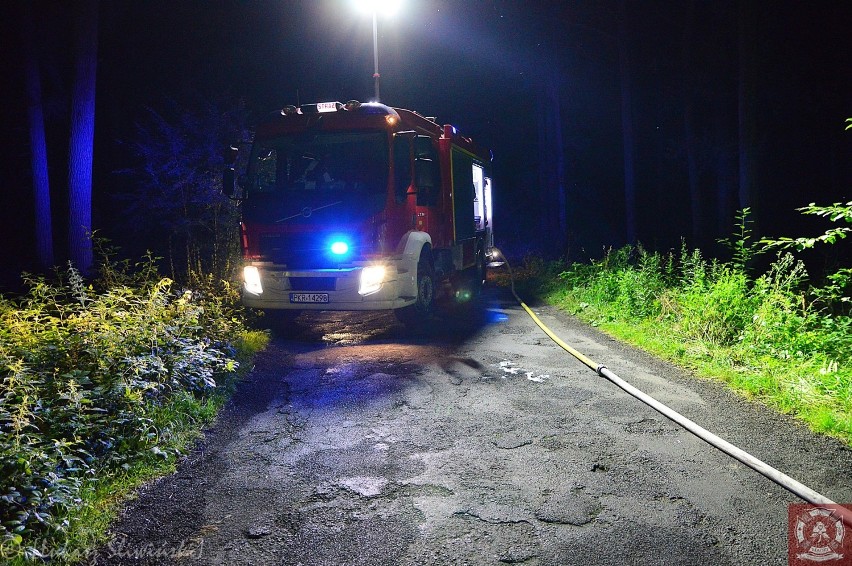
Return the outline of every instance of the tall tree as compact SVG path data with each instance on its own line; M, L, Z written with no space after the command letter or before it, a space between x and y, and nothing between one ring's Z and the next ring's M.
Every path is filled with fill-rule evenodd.
M723 236L730 234L733 227L734 217L734 203L736 199L734 194L737 181L737 173L735 159L736 148L733 133L726 128L724 106L723 102L717 102L720 106L715 115L714 124L714 132L717 148L715 155L716 198L716 233Z
M754 28L749 7L750 3L746 0L740 0L738 14L738 53L739 57L738 66L738 153L739 157L738 170L739 187L738 198L739 209L743 209L749 207L755 210L754 171L754 156L756 140L754 121L754 79L755 75L754 48Z
M698 152L695 128L693 91L692 86L692 54L695 17L695 0L689 0L686 5L686 10L682 43L683 111L684 141L688 184L690 200L692 246L702 245L700 239L704 233L702 198L699 181Z
M635 138L632 111L632 92L629 51L627 1L622 0L620 4L618 43L621 102L622 131L624 166L624 188L626 223L626 237L628 243L635 243L637 239L637 225L635 163Z
M46 270L54 266L54 257L50 189L48 169L46 140L39 63L36 46L33 40L35 33L35 25L32 4L25 1L22 27L21 25L22 43L25 53L25 76L29 129L31 162L35 208L35 228L36 256L39 268Z
M74 55L75 61L71 107L70 151L69 160L69 187L70 209L69 239L72 262L84 273L90 270L93 260L91 236L92 226L92 189L97 54L98 36L98 0L78 0L77 9L74 20Z
M540 107L538 115L539 145L539 175L545 213L545 224L541 236L545 247L560 254L564 253L567 234L567 209L565 189L565 161L559 91L556 76L545 77L539 100Z

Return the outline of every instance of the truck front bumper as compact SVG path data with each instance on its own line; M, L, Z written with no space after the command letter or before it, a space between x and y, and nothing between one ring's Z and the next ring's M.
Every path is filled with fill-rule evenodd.
M376 291L366 294L359 293L362 269L366 266L358 266L333 269L289 270L270 264L249 264L257 269L260 286L242 284L242 303L251 308L289 310L384 310L401 308L413 304L417 298L410 292L412 275L409 270L400 267L399 263L395 262L385 266L385 277Z

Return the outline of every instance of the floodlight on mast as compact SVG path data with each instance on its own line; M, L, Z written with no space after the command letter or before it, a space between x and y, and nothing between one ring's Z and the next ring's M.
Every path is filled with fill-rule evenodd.
M373 49L374 71L373 75L375 92L375 101L380 102L380 78L378 56L378 29L377 22L379 12L388 17L394 15L399 9L403 0L355 0L356 5L361 11L372 15L373 31Z

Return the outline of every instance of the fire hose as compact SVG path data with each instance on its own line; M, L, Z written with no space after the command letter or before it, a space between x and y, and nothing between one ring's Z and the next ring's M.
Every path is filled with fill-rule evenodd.
M709 444L766 477L805 501L814 505L834 505L832 513L852 529L852 510L846 508L766 463L704 428L678 412L628 383L604 365L597 363L562 340L547 327L516 293L513 273L510 264L503 254L495 248L494 257L501 257L509 271L512 295L532 319L554 342L571 355L596 373L618 387Z

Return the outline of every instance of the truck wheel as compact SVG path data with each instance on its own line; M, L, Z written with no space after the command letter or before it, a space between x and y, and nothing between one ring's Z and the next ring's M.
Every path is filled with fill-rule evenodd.
M466 308L472 307L480 299L486 275L486 266L484 253L480 247L477 251L474 266L465 269L456 279L456 297L457 305Z
M394 311L397 318L406 325L413 324L427 320L432 316L435 306L435 285L434 268L432 262L430 250L424 248L417 265L417 298L414 304Z
M474 269L473 282L475 295L478 296L481 294L487 275L486 271L487 269L484 250L481 247L477 249L476 258L476 263Z

